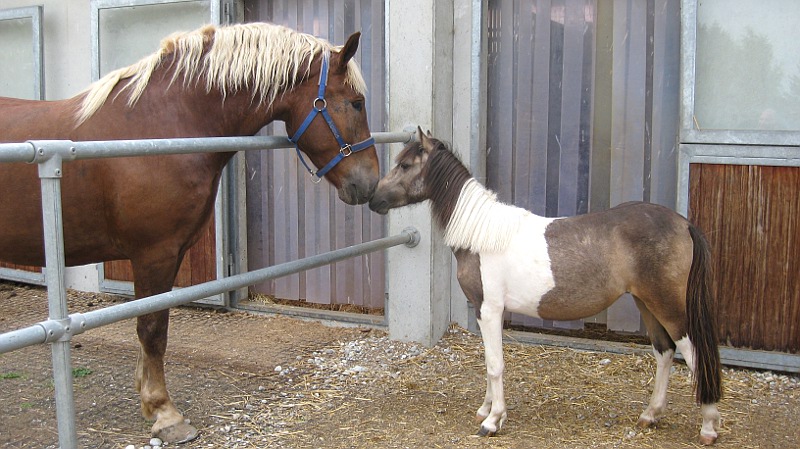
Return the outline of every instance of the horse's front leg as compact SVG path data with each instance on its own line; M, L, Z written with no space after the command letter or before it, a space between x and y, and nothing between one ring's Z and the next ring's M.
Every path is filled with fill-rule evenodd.
M167 339L169 316L169 310L166 310L138 317L137 322L137 332L141 346L137 363L135 384L141 399L141 410L145 418L155 420L152 429L152 435L157 437L166 442L177 443L188 441L197 437L198 433L197 429L185 422L184 418L172 402L166 387L164 364L164 357L167 345Z
M481 332L485 350L485 359L487 370L487 388L484 402L477 412L478 419L482 419L481 425L478 435L483 436L492 436L500 430L507 417L506 405L504 400L503 379L504 365L502 343L502 310L490 310L485 302L481 312L481 318L478 322Z
M198 430L186 422L183 416L172 402L166 386L164 360L168 339L169 309L137 317L137 332L141 347L135 375L135 383L141 399L141 410L145 418L155 420L152 429L152 435L166 442L175 443L190 441L198 437ZM151 253L132 261L134 273L136 297L141 298L169 291L172 286L182 259L181 255L166 251L162 253Z

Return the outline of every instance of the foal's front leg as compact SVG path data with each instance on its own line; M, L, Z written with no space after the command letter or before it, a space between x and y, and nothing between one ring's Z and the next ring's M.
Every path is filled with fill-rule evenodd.
M503 379L504 365L502 343L502 310L485 310L489 307L483 307L481 311L481 317L478 321L485 350L485 359L487 370L487 387L484 402L477 412L477 419L482 420L481 426L478 435L483 436L492 436L500 430L507 417L506 405L504 400Z

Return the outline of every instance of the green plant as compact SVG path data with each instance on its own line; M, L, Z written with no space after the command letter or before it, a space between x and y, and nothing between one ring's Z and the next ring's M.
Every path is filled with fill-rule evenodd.
M78 378L85 377L91 374L92 374L92 370L91 370L87 368L75 368L72 370L73 376L74 378Z

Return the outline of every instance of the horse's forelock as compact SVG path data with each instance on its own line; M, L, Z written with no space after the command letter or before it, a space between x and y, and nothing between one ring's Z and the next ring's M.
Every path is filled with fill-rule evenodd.
M420 153L422 146L420 142L414 141L405 146L401 151L395 158L395 163L399 164L403 161L408 160L412 161L416 154Z
M297 82L307 77L310 70L309 61L322 52L340 50L326 40L292 30L284 26L261 23L251 23L219 27L209 25L191 32L174 33L162 40L159 50L130 66L113 71L87 88L83 93L84 97L78 113L78 123L82 123L102 106L116 85L123 80L129 79L124 89L129 90L128 105L133 106L143 93L153 72L169 55L173 55L174 72L172 82L182 78L183 83L188 85L204 77L206 90L218 89L225 95L249 88L254 99L271 104L280 92L294 87ZM366 84L357 63L350 59L344 82L360 94L366 94Z

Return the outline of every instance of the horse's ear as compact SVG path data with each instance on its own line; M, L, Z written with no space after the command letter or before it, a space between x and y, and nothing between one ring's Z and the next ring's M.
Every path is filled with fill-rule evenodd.
M422 145L422 148L427 152L433 151L434 146L432 140L433 137L429 130L427 133L423 133L422 129L418 125L418 133L419 139Z
M346 68L348 61L352 59L356 52L358 48L359 43L361 34L360 32L355 32L350 36L345 44L339 53L340 56L338 60L338 64L342 69Z

